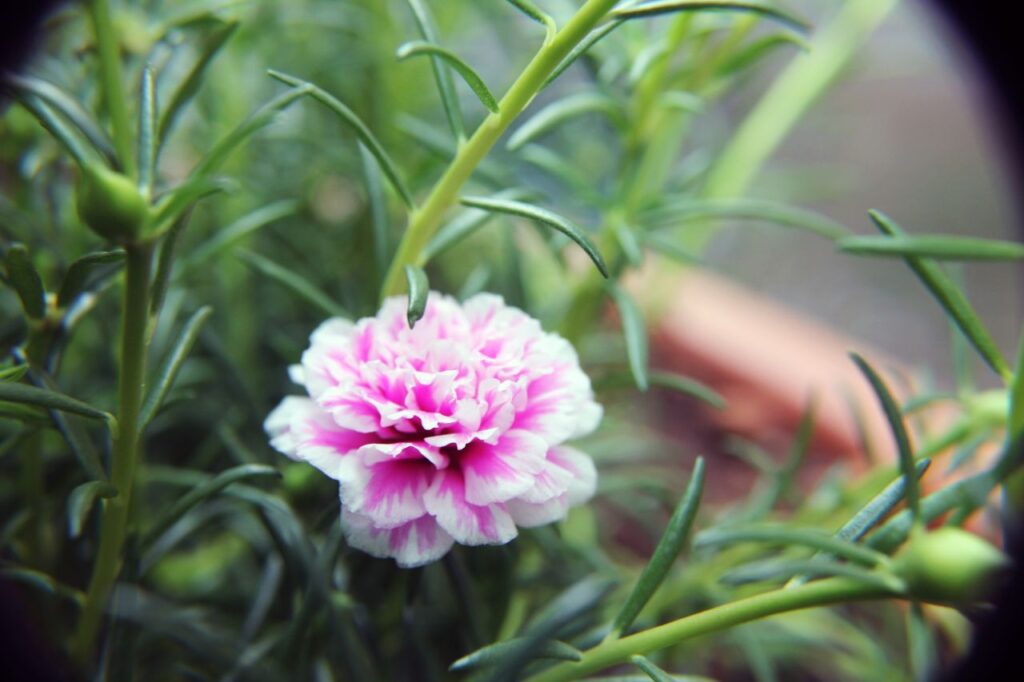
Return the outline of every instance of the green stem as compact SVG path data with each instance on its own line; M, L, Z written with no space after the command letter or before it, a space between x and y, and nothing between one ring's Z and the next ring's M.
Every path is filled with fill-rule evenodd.
M121 568L123 548L128 526L132 492L139 455L140 430L139 417L143 400L146 366L149 293L152 264L152 246L148 244L131 244L126 247L125 280L123 296L123 319L121 327L118 420L119 428L112 445L112 481L119 494L105 502L101 519L99 547L73 647L75 659L84 664L90 660L97 633L110 592Z
M897 589L843 578L831 578L810 583L796 588L775 590L732 602L620 639L605 642L585 652L580 661L560 664L530 678L527 682L560 682L576 679L628 661L631 656L644 654L670 646L682 641L725 629L765 617L800 609L833 604L884 598L902 595Z
M89 14L93 28L100 65L100 80L105 104L110 120L113 141L121 167L125 174L133 178L136 174L135 159L132 149L132 133L123 84L120 59L120 40L112 21L109 0L89 0Z
M411 214L408 227L403 236L384 282L382 297L396 295L404 291L404 267L409 264L422 265L422 251L428 241L440 226L445 213L455 202L461 188L501 135L543 87L547 78L564 58L615 5L617 0L588 0L556 36L539 50L499 103L499 111L488 116L458 152L423 204Z

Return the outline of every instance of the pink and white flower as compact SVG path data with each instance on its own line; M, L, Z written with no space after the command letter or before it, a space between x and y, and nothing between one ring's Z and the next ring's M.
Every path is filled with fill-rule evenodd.
M405 297L388 298L377 316L353 323L340 319L327 320L312 334L310 347L289 375L306 389L308 396L287 396L264 422L273 447L291 458L306 461L339 482L343 529L350 544L378 557L392 557L402 566L420 566L444 556L455 541L465 545L505 544L517 535L517 527L533 527L564 518L569 507L586 501L594 492L597 475L590 457L564 443L595 430L602 413L573 348L564 338L544 332L537 321L493 295L479 294L461 304L449 297L431 292L423 318L411 330L407 323Z

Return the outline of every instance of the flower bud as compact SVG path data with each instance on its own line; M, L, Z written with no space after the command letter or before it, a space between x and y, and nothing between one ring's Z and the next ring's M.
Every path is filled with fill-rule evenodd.
M148 206L146 201L129 178L119 173L98 165L85 166L77 190L77 207L80 217L87 226L99 235L111 241L120 242L130 240L139 233L147 217Z
M1008 557L990 543L976 535L956 527L944 527L939 529L913 537L894 559L891 570L907 584L909 596L926 601L951 603L976 601L990 595L1010 563Z

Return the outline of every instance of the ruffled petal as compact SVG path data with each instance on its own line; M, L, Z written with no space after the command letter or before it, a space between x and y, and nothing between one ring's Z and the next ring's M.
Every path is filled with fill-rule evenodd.
M432 475L436 470L433 465L422 459L393 459L380 461L367 465L358 452L355 456L346 458L339 468L340 497L343 507L369 518L377 528L393 528L425 515L424 496L432 480Z
M440 559L449 551L454 541L437 523L431 516L424 516L392 528L381 528L375 525L371 518L343 509L341 515L342 528L348 544L379 558L394 558L399 566L410 568L424 565Z
M485 505L506 501L522 494L533 485L535 475L542 469L547 445L541 438L524 431L509 431L494 445L476 442L470 445L459 455L459 464L464 474L466 499L470 504Z
M462 473L458 469L451 468L436 472L432 485L428 490L424 500L427 511L436 518L438 524L458 542L465 545L503 544L508 542L517 535L515 523L502 504L495 504L480 506L468 503L465 498L465 487Z

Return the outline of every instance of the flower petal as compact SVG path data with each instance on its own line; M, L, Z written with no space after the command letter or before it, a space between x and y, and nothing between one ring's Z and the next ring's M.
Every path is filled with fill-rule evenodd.
M338 479L338 469L344 458L365 445L373 438L369 435L340 428L312 399L296 396L286 396L264 421L264 428L271 437L271 446L293 459L307 461L332 478Z
M511 499L523 493L533 485L534 477L543 467L547 445L541 438L524 431L508 431L494 445L478 442L470 444L461 454L458 459L465 478L465 498L470 504L487 505Z
M548 460L572 473L573 477L567 491L568 501L571 506L582 504L591 498L596 490L597 474L593 461L590 456L574 448L566 446L561 446L552 449L548 454Z
M367 465L361 453L345 458L339 470L340 496L344 508L369 518L377 528L394 528L425 515L424 495L431 482L435 467L426 460L398 458L380 461Z
M529 528L543 525L566 518L569 507L568 496L563 494L540 503L532 503L526 502L521 499L510 500L506 505L508 511L512 518L518 526Z
M454 540L437 523L431 516L424 516L392 528L381 528L375 525L370 518L342 508L341 521L344 534L349 545L379 558L394 558L400 567L418 567L438 560L450 550Z
M473 505L466 501L463 475L458 469L450 468L437 472L424 500L427 511L436 518L438 524L458 542L466 545L503 544L509 542L518 534L512 518L501 503L484 506Z

